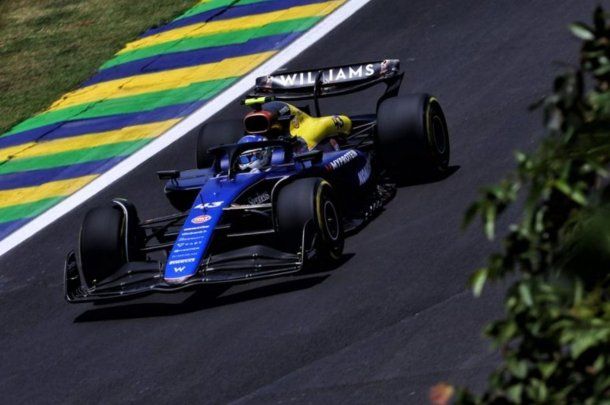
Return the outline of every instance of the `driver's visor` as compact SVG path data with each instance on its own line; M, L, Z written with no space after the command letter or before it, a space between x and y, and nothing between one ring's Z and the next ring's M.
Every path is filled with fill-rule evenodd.
M242 164L248 164L256 161L262 158L263 157L263 153L262 149L258 149L254 150L246 151L239 156L239 163Z

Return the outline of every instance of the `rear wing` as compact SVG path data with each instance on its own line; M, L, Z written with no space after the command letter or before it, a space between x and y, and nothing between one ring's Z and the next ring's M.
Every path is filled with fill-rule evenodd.
M386 93L381 97L384 99L397 94L404 74L400 70L400 61L396 59L387 59L382 61L330 67L301 71L282 72L257 78L254 91L249 97L271 96L275 99L284 101L313 99L316 104L316 109L319 116L319 108L317 99L348 94L363 90L383 82L387 85Z

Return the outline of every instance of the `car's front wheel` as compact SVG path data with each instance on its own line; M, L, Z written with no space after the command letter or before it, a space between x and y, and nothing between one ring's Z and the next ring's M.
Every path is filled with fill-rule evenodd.
M334 261L341 258L344 246L344 233L340 209L332 186L322 178L306 178L296 180L281 189L277 199L276 208L277 225L280 239L288 249L299 250L305 242L305 249L314 246L318 259ZM307 225L307 232L303 232Z
M106 278L127 262L127 255L124 240L125 224L124 217L120 209L116 207L99 207L89 211L84 218L80 234L80 258L83 275L88 286L93 286L98 282Z
M143 255L139 249L142 242L142 232L138 225L139 220L134 206L125 200L117 199L113 206L101 207L94 208L88 211L83 221L80 232L79 252L81 268L86 284L91 288L117 271L128 261L143 260Z

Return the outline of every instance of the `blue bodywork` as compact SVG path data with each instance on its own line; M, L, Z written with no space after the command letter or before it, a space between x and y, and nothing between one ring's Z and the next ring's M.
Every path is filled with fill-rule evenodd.
M238 197L260 181L267 179L289 179L295 177L323 177L329 180L343 195L358 192L358 189L368 183L371 173L370 160L368 154L355 149L349 149L324 153L319 162L294 160L284 164L283 151L274 149L272 163L265 171L237 173L233 179L227 175L228 158L224 158L220 165L221 170L216 174L212 168L193 171L183 177L171 181L167 186L173 190L190 190L201 187L173 247L164 269L164 280L169 283L179 283L196 274L207 254L215 229L223 215L223 209L230 207Z

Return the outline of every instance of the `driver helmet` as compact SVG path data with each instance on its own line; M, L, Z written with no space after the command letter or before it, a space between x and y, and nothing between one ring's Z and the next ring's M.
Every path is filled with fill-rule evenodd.
M249 150L247 150L240 155L238 159L238 166L241 171L258 170L265 167L270 163L272 154L272 148L267 147L265 148L260 148ZM238 144L266 141L266 137L259 135L246 135L239 140Z

